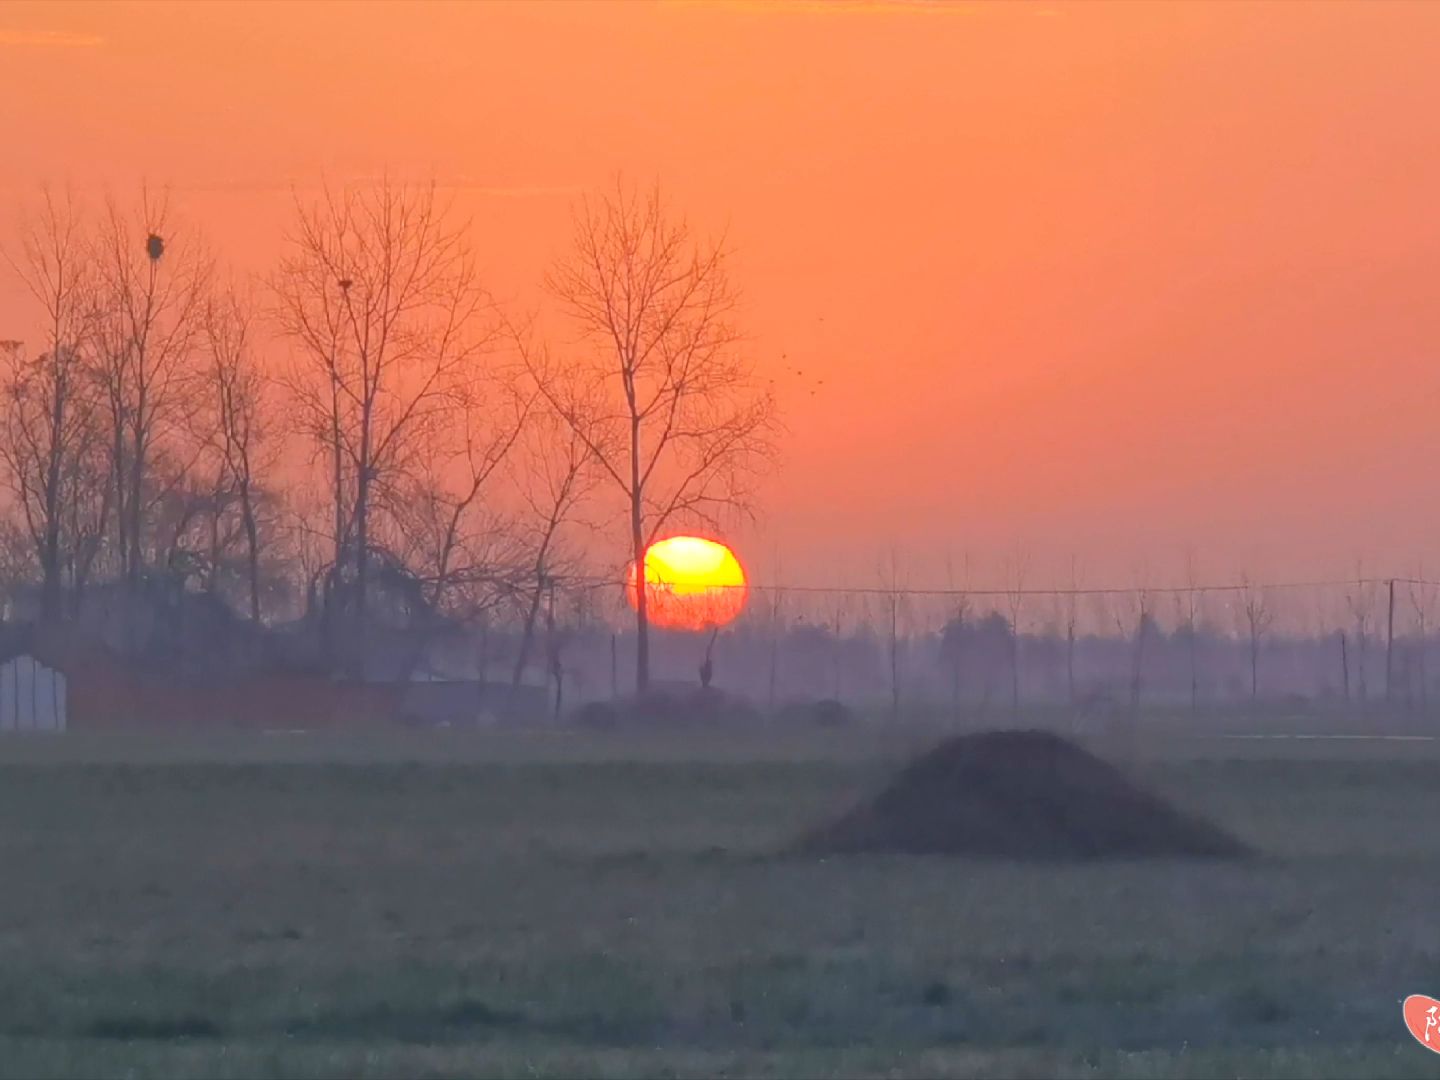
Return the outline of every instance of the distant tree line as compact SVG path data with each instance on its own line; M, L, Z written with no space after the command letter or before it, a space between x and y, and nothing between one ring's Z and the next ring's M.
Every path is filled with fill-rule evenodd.
M1263 586L1244 579L1225 589L1200 587L1081 589L906 590L888 574L878 589L764 587L752 590L749 617L719 637L713 651L718 685L765 705L828 698L903 715L918 712L961 717L987 712L1001 716L1032 705L1060 705L1075 713L1131 714L1143 706L1163 705L1196 711L1229 704L1284 701L1428 708L1436 685L1434 617L1440 584L1422 580L1362 579L1296 587ZM659 655L664 674L692 679L703 648L691 635L666 635ZM573 643L569 662L577 677L594 691L602 688L605 642ZM621 637L622 656L633 645Z

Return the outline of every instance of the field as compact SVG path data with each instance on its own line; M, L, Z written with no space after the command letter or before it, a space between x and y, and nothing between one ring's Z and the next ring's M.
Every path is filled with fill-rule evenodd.
M1257 861L1043 866L880 856L807 861L783 854L789 838L871 790L927 738L920 732L849 731L762 737L400 734L368 737L252 736L178 741L147 737L21 738L0 742L0 1076L462 1076L477 1075L1434 1076L1440 1065L1403 1031L1399 1001L1410 992L1440 992L1440 743L1159 741L1124 748L1130 767L1152 787L1226 825L1268 854Z

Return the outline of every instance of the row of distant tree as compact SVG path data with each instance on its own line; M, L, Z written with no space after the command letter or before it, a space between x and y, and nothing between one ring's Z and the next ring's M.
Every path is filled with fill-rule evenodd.
M543 281L564 334L547 341L534 315L502 310L482 284L468 230L431 187L388 182L324 192L314 203L297 198L279 263L255 279L237 277L155 191L93 207L46 189L21 210L18 238L2 254L32 300L34 318L0 346L0 473L8 492L0 553L12 596L33 594L36 619L74 619L93 588L208 592L258 624L309 615L330 629L337 666L365 653L366 628L399 619L414 627L463 624L504 608L523 628L519 671L557 591L596 571L592 530L614 529L632 558L663 532L744 509L754 475L774 449L775 405L743 352L724 244L698 238L653 189L616 186L575 206L573 244ZM643 595L636 623L636 680L649 682L649 630Z
M665 631L657 634L653 656L658 682L667 689L692 691L704 683L752 705L774 708L822 699L906 713L964 714L1046 704L1086 711L1130 711L1155 703L1196 708L1232 703L1321 701L1425 706L1440 692L1433 629L1412 619L1391 635L1385 622L1366 617L1333 625L1288 618L1271 622L1237 620L1212 607L1192 620L1140 611L1135 596L1107 595L1107 617L1068 620L1060 614L1033 612L1018 631L1007 613L958 597L947 597L950 614L938 622L910 617L888 620L886 597L834 594L799 609L788 600L780 618L771 618L769 594L757 598L744 618L715 636ZM557 697L573 703L628 694L628 679L619 675L634 661L634 633L617 630L609 609L585 611L578 604L564 611L545 639L553 662L545 672ZM521 646L518 626L487 623L446 646L484 659L489 670L509 672Z

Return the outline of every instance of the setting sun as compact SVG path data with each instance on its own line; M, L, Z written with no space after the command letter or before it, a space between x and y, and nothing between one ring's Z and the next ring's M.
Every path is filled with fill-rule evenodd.
M675 536L653 543L645 553L645 577L649 620L653 625L667 629L700 630L725 625L737 618L746 604L748 592L744 570L733 551L723 543L700 537ZM638 594L636 567L632 563L627 572L626 595L632 606L637 604Z

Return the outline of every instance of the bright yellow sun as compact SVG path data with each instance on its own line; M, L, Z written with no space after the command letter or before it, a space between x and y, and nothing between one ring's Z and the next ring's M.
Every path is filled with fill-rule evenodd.
M675 536L656 542L648 548L644 559L647 608L650 623L668 629L703 630L728 624L741 614L747 600L748 590L744 571L733 551L723 543L695 536ZM627 572L626 595L633 607L638 603L637 573L633 562Z

